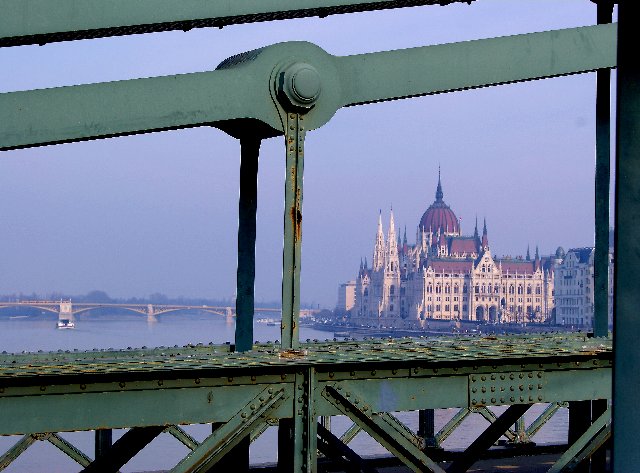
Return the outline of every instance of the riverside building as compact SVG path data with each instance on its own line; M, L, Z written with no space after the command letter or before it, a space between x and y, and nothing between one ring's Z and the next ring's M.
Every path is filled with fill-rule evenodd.
M434 202L425 211L417 225L415 245L408 245L406 232L401 240L397 235L392 210L386 238L383 229L381 213L379 217L371 267L366 260L361 263L355 283L355 303L351 313L351 323L374 327L425 328L430 320L473 321L493 323L547 322L551 316L553 308L554 275L553 266L558 260L553 257L540 257L537 247L534 258L527 253L526 257L510 258L495 258L490 249L486 220L480 236L476 220L474 235L463 236L459 221L454 212L444 201L441 181L439 176Z

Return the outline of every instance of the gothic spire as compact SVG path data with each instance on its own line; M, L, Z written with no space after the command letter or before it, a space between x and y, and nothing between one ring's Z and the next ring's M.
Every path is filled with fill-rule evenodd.
M475 239L479 239L478 228L477 216L476 214L475 222L475 226L474 235Z
M484 218L483 229L483 236L486 236L487 234L487 228L486 221L486 217Z
M541 259L540 258L539 256L539 252L538 245L536 245L535 258L537 260Z
M530 261L530 248L528 244L527 248L526 257L526 261Z
M372 269L376 272L384 267L385 253L385 242L383 230L382 226L382 222L381 209L379 215L376 239L373 256L373 265Z
M486 223L486 218L484 218L483 231L482 240L481 247L482 245L482 250L486 251L489 247L488 242L488 235Z
M436 201L439 202L443 201L443 194L441 182L440 170L440 166L439 164L438 171L438 181L436 193Z

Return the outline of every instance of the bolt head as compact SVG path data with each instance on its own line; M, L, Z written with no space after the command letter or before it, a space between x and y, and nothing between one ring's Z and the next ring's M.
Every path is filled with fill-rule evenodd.
M320 75L316 69L309 64L301 62L297 62L283 69L279 74L278 89L281 103L292 107L297 110L306 110L310 109L321 94L321 80Z

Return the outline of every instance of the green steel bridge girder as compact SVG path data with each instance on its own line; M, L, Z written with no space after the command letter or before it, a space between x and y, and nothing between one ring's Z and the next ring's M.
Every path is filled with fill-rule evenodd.
M0 397L0 412L3 418L0 435L7 435L148 426L227 422L265 391L282 391L285 400L270 413L273 419L299 418L304 412L303 405L294 408L296 402L302 403L298 386L304 385L297 377L304 376L305 381L311 379L308 396L315 416L341 415L340 411L323 396L328 385L345 393L366 410L375 413L441 408L464 407L474 408L487 405L510 405L611 398L611 367L604 363L598 368L588 363L576 369L573 363L545 367L541 378L534 377L540 372L537 364L484 370L472 375L464 370L435 373L428 368L416 374L410 369L377 370L362 366L362 372L319 372L314 368L287 370L278 375L255 375L193 378L194 372L189 378L105 383L44 385L5 388ZM486 385L487 397L475 399L472 376L495 376L498 381L501 374L513 375L514 381Z
M574 74L615 67L617 24L608 24L561 30L342 57L332 56L313 44L302 42L281 43L238 55L223 61L215 71L179 75L6 93L0 95L0 150L4 150L200 126L215 126L238 138L250 134L261 137L281 135L286 125L283 109L304 114L306 131L321 127L342 107ZM287 102L279 91L281 80L307 94L311 88L313 97L301 106ZM297 74L301 65L309 65L303 74Z
M284 2L277 0L254 0L209 2L200 0L108 0L56 0L55 5L49 0L0 0L0 47L112 36L172 30L185 30L202 27L222 27L227 25L316 16L324 17L329 15L365 11L408 7L424 5L444 5L454 3L470 3L474 0L291 0Z

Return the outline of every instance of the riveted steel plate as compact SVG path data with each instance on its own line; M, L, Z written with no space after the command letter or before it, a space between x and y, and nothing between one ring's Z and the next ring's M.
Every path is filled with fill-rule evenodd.
M527 372L503 372L469 376L469 406L474 407L488 405L506 405L528 403L545 402L544 390L546 382L544 371L531 371Z

